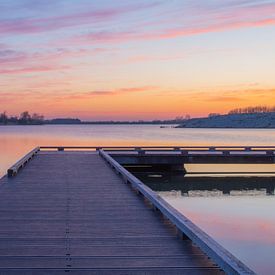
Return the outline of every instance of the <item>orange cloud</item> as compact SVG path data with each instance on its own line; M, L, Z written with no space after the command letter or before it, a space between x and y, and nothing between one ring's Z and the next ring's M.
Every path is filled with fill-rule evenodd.
M111 90L97 90L86 92L74 93L61 95L61 97L58 95L56 95L58 100L71 99L87 99L96 96L108 96L125 94L129 93L146 92L153 91L159 88L155 86L143 86L141 87L130 87L122 88Z

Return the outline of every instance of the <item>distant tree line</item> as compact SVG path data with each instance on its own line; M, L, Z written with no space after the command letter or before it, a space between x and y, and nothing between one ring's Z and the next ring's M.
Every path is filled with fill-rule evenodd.
M232 110L227 113L230 114L245 114L262 113L270 113L275 112L275 105L274 107L262 106L253 106L255 107L238 108Z
M247 114L264 113L271 113L275 112L275 105L274 107L262 106L252 106L248 107L242 108L237 108L230 110L227 114L227 115L238 114ZM212 118L214 117L221 116L221 114L219 113L209 113L208 116L208 118Z
M8 116L6 112L4 112L0 113L0 124L4 124L5 125L10 124L29 125L35 125L44 124L44 116L36 113L31 114L27 111L23 111L19 116Z
M82 121L77 118L56 118L49 120L44 119L44 116L36 113L31 114L27 111L23 111L19 116L8 116L6 112L0 113L0 125L31 125L54 124L179 124L191 119L190 115L180 116L173 119L167 120L152 120L122 121L112 121L114 120L106 121Z
M222 114L218 113L209 113L208 117L210 118L219 116Z

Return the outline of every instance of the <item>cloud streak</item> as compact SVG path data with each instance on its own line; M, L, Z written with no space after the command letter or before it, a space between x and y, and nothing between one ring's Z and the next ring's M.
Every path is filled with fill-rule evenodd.
M71 67L67 66L54 66L51 65L47 66L39 66L25 67L17 69L18 68L10 69L0 69L0 74L5 74L9 75L16 74L36 73L53 71L60 70L68 69Z
M92 24L97 24L101 22L106 22L117 18L123 15L151 8L156 6L158 4L155 2L153 3L141 4L137 4L117 7L113 7L102 9L98 9L94 8L87 11L56 16L40 18L30 18L4 19L0 20L0 34L21 34L40 33L59 30L61 29L80 26Z
M94 95L98 96L105 95L117 95L122 94L133 93L144 92L153 91L159 88L155 86L143 86L141 87L128 87L117 89L111 90L107 90L97 91L97 90L89 92L85 94L86 93L82 94L85 96L86 95L90 96L88 95L94 96Z
M209 33L226 31L235 30L243 28L248 28L270 26L275 26L275 18L274 18L260 20L239 22L228 22L215 24L207 26L202 26L188 27L169 29L160 31L146 32L148 33L126 31L120 32L112 32L108 31L92 32L88 34L76 36L69 41L75 44L89 43L87 44L104 43L125 43L135 41L143 41L164 40L177 38Z
M96 31L91 31L85 34L78 34L69 41L76 44L117 43L125 43L133 41L142 41L165 40L188 36L233 30L248 28L271 26L275 26L275 4L255 1L243 1L239 4L231 0L230 2L223 5L220 2L215 5L207 5L200 7L186 4L175 10L166 13L163 17L156 19L152 23L147 22L146 27L131 26L127 29L116 30L111 28L107 29L103 29ZM187 17L188 21L181 20L186 13L190 13Z
M39 51L32 53L21 51L14 50L6 48L2 50L0 49L0 74L22 74L34 72L42 72L58 70L66 70L72 67L69 65L62 64L69 60L76 58L80 58L84 56L97 56L114 50L108 50L103 48L99 48L85 49L70 49L62 48L39 52Z
M94 97L110 96L123 95L129 94L136 93L150 92L158 90L158 86L142 86L140 87L126 87L117 89L109 90L95 90L87 92L78 93L74 93L65 95L58 96L60 100L61 99L70 99L81 100L88 99Z

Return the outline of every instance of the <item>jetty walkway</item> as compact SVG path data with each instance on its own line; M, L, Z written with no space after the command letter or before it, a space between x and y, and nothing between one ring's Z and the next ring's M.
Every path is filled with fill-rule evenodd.
M218 244L189 220L169 205L154 192L137 179L100 147L93 151L36 148L8 170L8 174L0 180L0 274L63 274L67 272L71 274L225 274L254 274L251 270Z

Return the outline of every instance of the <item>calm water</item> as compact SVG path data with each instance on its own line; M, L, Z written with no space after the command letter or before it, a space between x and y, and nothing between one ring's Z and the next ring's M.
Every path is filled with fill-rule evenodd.
M166 128L161 128L157 125L77 125L73 126L69 125L48 125L44 126L0 126L0 174L3 174L9 166L15 162L20 156L38 145L88 145L92 146L115 145L124 145L128 146L135 145L234 145L275 145L275 130L239 130L225 129L221 130L205 129L188 129Z
M208 177L201 177L196 179L170 178L160 177L152 178L148 177L153 184L152 188L161 192L162 196L175 207L217 240L225 247L242 260L249 266L260 274L275 274L275 265L273 260L275 253L275 202L274 195L269 195L274 183L273 178L268 177L262 179L234 177L230 180L223 178L212 180ZM206 129L189 129L161 128L156 125L81 125L71 126L0 126L0 174L3 175L8 167L14 163L20 157L34 147L40 145L88 145L93 146L122 145L131 146L154 145L275 145L275 130L242 130L224 129L220 130ZM275 165L236 166L200 165L195 166L189 165L187 171L220 171L226 169L230 171L275 171ZM229 184L229 190L223 190L224 184ZM242 191L242 186L246 186L246 192Z
M275 183L275 175L262 177L260 176L212 176L189 176L166 174L156 171L155 172L139 173L135 173L139 178L151 188L159 193L164 199L190 219L201 228L248 266L259 274L275 274L275 265L273 260L275 253L275 199L274 195ZM244 171L251 168L243 166L242 170ZM222 171L227 171L225 164Z
M275 214L274 209L275 205L274 196L254 195L217 196L203 197L172 197L164 193L163 196L169 203L180 211L227 249L235 256L243 261L248 266L259 274L275 274L275 266L274 262L275 248Z

